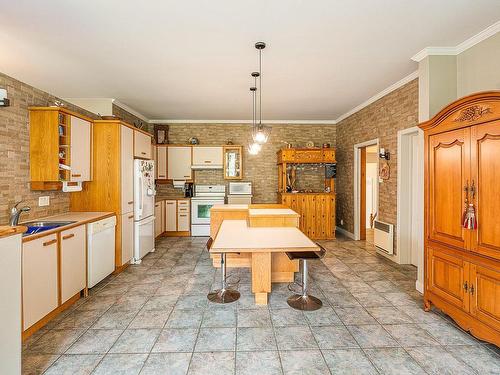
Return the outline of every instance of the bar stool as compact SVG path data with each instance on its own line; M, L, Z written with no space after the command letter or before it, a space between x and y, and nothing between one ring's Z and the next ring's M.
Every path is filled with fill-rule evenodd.
M290 260L295 260L297 259L301 261L301 284L295 282L290 284L289 285L289 290L295 292L293 288L294 285L298 285L302 288L300 294L296 293L288 298L287 302L289 306L295 309L305 311L312 311L320 309L322 306L322 301L316 297L308 294L308 276L307 261L313 259L320 259L324 257L326 253L326 251L320 244L316 243L320 250L315 252L285 252Z
M237 290L231 289L231 285L239 283L239 279L232 284L228 284L228 279L232 276L226 276L226 253L221 253L221 288L217 290L211 292L206 296L211 302L224 304L227 303L231 303L236 301L240 298L240 294ZM206 247L209 252L214 240L210 237L207 242Z

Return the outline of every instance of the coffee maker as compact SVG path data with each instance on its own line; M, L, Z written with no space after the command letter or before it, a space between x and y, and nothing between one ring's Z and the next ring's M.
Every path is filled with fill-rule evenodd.
M193 183L191 182L186 182L184 185L184 195L186 198L190 198L193 197Z

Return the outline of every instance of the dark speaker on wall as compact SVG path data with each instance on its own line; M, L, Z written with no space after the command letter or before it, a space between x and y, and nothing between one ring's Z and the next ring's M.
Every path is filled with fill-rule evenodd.
M325 178L334 178L336 177L337 169L336 163L327 163L329 164L325 164Z

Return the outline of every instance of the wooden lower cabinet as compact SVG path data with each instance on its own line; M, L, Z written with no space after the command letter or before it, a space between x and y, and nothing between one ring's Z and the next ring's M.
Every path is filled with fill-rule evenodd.
M500 335L500 272L492 268L484 267L480 265L470 264L470 274L469 279L471 291L470 308L470 312L474 317L497 330L497 334Z
M190 236L190 224L190 200L188 199L178 198L180 199L169 199L162 202L164 203L163 210L164 214L163 217L163 231L165 236Z
M23 330L27 329L36 323L52 311L58 307L58 245L57 234L46 236L23 244L22 255L22 290L23 312Z
M469 263L459 257L455 256L453 252L449 252L428 246L427 251L427 273L428 277L427 282L427 290L465 311L469 311L469 298L468 285Z
M177 201L175 200L166 200L165 203L165 231L168 232L175 232L177 229Z
M280 193L278 196L278 202L290 208L300 214L300 230L305 234L312 239L331 239L335 237L335 194L331 193Z
M121 266L125 265L132 259L134 250L134 216L133 212L122 215L121 216Z
M61 284L61 303L65 303L73 296L86 288L86 233L84 225L60 232L60 250Z
M432 303L452 318L464 329L481 339L486 340L500 346L500 274L497 263L487 259L483 260L470 252L458 252L454 249L448 249L439 245L426 247L426 287L424 295L424 302L427 311Z

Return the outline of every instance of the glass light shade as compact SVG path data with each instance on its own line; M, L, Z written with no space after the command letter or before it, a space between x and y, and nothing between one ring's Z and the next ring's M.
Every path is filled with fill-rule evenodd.
M262 146L258 143L254 142L255 143L250 144L248 148L248 150L249 154L253 155L257 155L260 151Z
M269 137L271 130L271 128L267 126L261 124L254 127L252 134L253 141L259 144L263 144L266 143Z

